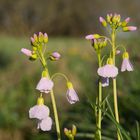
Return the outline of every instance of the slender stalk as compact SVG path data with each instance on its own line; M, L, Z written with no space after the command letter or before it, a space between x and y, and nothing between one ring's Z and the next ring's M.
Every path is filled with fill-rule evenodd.
M53 90L52 89L50 95L51 93L51 98L53 109L55 121L56 126L57 138L59 140L61 140L61 136L60 127L58 116L57 108L55 98ZM38 51L40 60L44 69L47 71L48 71L47 66L47 63L42 52L40 51ZM49 72L48 73L49 78L50 77Z
M57 136L58 140L61 140L61 136L60 127L58 116L57 107L56 108L56 103L53 91L52 89L51 94L51 99L53 107L54 114L56 126Z
M114 78L113 81L113 90L114 100L114 104L115 118L118 123L119 123L119 117L118 106L117 95L117 91L116 78ZM116 34L115 29L112 29L112 36L111 34L112 41L112 46L113 60L115 66L115 59L116 49L115 42ZM118 129L117 135L118 139L119 140L121 140L119 133L120 130Z
M100 79L98 85L99 83L98 87L99 87L98 91L99 89L98 94L98 99L97 97L98 103L98 108L99 106L98 110L97 121L97 128L98 136L99 140L101 140L101 124L102 114L101 110L102 98L102 84ZM98 55L98 64L100 68L101 66L101 55L100 50L97 55Z

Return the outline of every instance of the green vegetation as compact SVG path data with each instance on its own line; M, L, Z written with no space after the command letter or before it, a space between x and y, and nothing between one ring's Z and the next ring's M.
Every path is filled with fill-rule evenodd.
M28 58L19 51L23 47L30 48L29 40L26 38L14 38L5 36L1 36L0 39L0 111L0 139L7 140L11 139L16 140L38 140L55 139L54 129L48 133L39 132L35 127L35 123L28 118L28 112L29 108L35 104L38 94L35 87L41 75L40 76L39 62L24 61ZM59 50L62 56L61 60L57 62L50 62L49 65L50 71L53 73L58 72L62 72L66 74L71 80L80 98L80 102L74 105L70 105L67 101L65 95L66 88L64 79L55 78L56 86L54 90L56 95L58 108L60 119L61 125L61 129L65 128L63 127L71 128L72 123L76 125L78 129L78 133L84 133L93 134L96 128L95 125L95 120L92 107L90 106L90 102L95 103L95 96L97 93L97 78L96 74L97 68L96 58L93 52L93 49L89 47L91 45L83 38L49 38L49 42L48 44L50 51ZM128 51L132 53L130 53L130 57L134 65L134 72L128 73L129 72L121 73L118 77L118 92L119 100L120 122L123 127L127 131L131 132L132 139L136 138L136 120L139 121L140 115L140 101L139 103L140 95L140 75L139 71L140 67L140 58L139 49L140 40L136 38L130 39L126 43L125 38L122 44L127 45ZM116 129L115 127L107 116L104 116L105 118L103 122L103 135L112 138L116 135ZM109 101L111 101L112 96L112 92L109 88L105 88L104 97L109 94ZM46 95L47 100L46 104L52 109L50 102L50 94ZM120 68L122 57L120 53L120 60L116 63ZM85 134L78 134L77 139L83 140L79 137ZM35 66L31 63L36 63L36 66ZM93 135L88 139L90 140Z

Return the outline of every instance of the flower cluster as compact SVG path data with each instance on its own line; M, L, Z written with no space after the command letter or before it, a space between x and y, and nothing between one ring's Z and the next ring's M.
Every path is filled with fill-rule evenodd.
M92 45L95 50L96 51L97 51L103 48L107 45L107 38L104 37L99 35L100 34L89 34L91 35L87 35L85 38L88 40L91 40Z
M43 93L47 94L51 93L51 97L53 101L52 100L53 108L55 113L54 113L56 116L56 105L53 93L54 82L52 80L55 74L51 77L50 77L47 65L47 61L45 60L50 60L55 61L59 60L61 56L58 52L46 53L48 54L47 59L44 56L44 54L46 50L46 44L48 41L48 36L45 32L44 34L40 32L38 33L40 34L34 34L32 38L31 36L31 40L32 50L29 50L25 48L22 48L21 51L24 54L29 57L30 60L34 60L39 59L43 67L43 70L41 78L38 83L36 87L40 94L39 98L37 100L37 105L33 106L29 111L29 118L33 118L37 119L38 123L37 128L42 130L43 131L47 131L51 130L52 126L52 120L50 116L49 117L50 111L48 107L44 105ZM79 99L77 94L73 87L72 83L67 79L65 75L60 73L67 81L67 87L68 89L66 93L66 97L69 103L72 104L73 104L80 100ZM55 120L57 120L57 125L58 123L58 114L56 117L55 115ZM59 127L58 125L57 128ZM59 131L58 129L57 131Z
M121 16L120 15L115 13L114 16L111 12L111 14L107 14L106 19L102 18L104 17L99 17L99 20L104 27L108 27L106 26L108 25L112 26L110 27L116 29L119 27L121 27L123 31L134 31L138 28L134 26L128 26L128 24L130 21L130 17L127 17L125 20L121 21Z

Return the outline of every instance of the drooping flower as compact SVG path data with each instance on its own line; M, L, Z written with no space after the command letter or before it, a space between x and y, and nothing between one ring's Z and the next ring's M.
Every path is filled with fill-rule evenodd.
M66 96L69 103L72 104L77 103L75 102L79 101L79 98L76 92L73 87L72 83L71 82L67 82L67 85L68 89L66 93Z
M117 67L113 65L113 62L112 58L108 58L107 63L107 64L97 69L99 70L97 72L99 76L106 78L115 78L118 74L118 68Z
M37 105L36 105L31 108L30 107L29 114L29 118L33 118L37 119L42 120L48 117L50 112L49 108L48 107L44 105L44 99L41 97L39 97L37 103Z
M61 56L58 52L54 52L50 55L50 59L54 61L59 60Z
M50 131L52 127L52 119L49 117L46 118L42 120L39 120L37 127L37 129L41 129L43 131Z
M102 87L106 87L109 86L109 78L107 78L101 77L101 79Z
M43 93L49 93L52 89L54 85L52 80L48 76L48 75L46 71L43 71L43 73L45 73L45 75L42 74L42 78L40 80L39 83L37 84L36 89L39 90L40 92L43 92ZM46 72L46 73L45 72Z
M21 52L27 56L31 57L32 55L32 51L25 48L23 48L22 47Z
M133 66L130 61L129 59L129 55L128 52L124 52L123 55L123 61L121 67L121 71L123 72L127 70L128 71L133 71Z
M43 100L42 96L40 96L37 101L37 105L33 106L35 107L30 108L29 113L29 118L34 118L38 120L38 122L37 129L41 129L43 131L47 131L51 130L52 124L52 119L49 117L50 111L48 107L44 105L44 98Z

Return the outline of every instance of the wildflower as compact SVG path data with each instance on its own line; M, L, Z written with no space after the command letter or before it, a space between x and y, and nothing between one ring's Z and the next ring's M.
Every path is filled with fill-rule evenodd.
M128 71L133 71L133 67L129 59L129 55L128 52L124 52L123 55L123 61L121 67L121 71L123 72L127 70Z
M25 48L23 48L22 47L21 52L27 56L30 56L28 57L32 56L32 51Z
M102 87L106 87L109 86L109 78L107 78L101 77L101 79Z
M107 23L103 17L99 17L99 20L104 27L108 26L107 25Z
M40 91L41 92L48 93L52 90L53 86L54 85L52 80L49 78L47 72L46 75L42 75L42 77L36 87L36 89Z
M98 68L98 71L97 72L99 76L101 76L105 78L111 78L109 77L113 78L117 76L118 72L118 68L117 67L113 65L113 61L112 58L108 58L107 63L105 66Z
M128 27L123 27L123 31L125 32L129 31L133 31L137 30L137 27L133 26L126 26Z
M76 92L73 88L73 86L71 82L67 82L67 85L68 89L66 95L67 99L70 104L73 104L77 102L78 100L79 102L79 100L78 96Z
M43 131L50 131L52 127L52 119L49 117L46 118L42 120L39 120L38 124L37 129L41 129Z
M59 60L61 56L58 52L54 52L50 55L50 59L54 61Z
M44 99L41 97L39 97L37 101L37 105L36 105L31 108L30 107L29 114L29 118L35 118L39 120L42 120L48 117L50 112L49 108L48 107L44 105Z
M122 22L121 26L124 27L129 23L130 19L130 17L128 17Z

